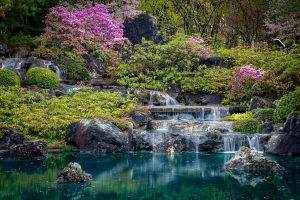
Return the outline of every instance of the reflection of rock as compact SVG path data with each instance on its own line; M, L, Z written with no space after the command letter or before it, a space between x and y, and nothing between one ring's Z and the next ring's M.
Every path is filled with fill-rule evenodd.
M102 152L121 152L128 151L130 148L129 136L127 132L123 132L116 126L110 122L105 120L97 119L99 120L82 120L78 122L74 123L69 127L68 134L66 140L67 144L72 145L76 147L81 151Z
M91 175L86 173L82 170L80 165L77 163L69 163L58 176L57 179L57 183L77 183L90 182L91 180Z
M285 169L275 162L268 159L259 154L257 150L248 148L249 147L241 147L240 149L235 155L232 159L225 163L224 168L228 170L283 170Z
M91 185L88 183L79 183L77 184L60 184L57 186L59 193L60 199L81 199L82 197L83 192L84 194L85 189L89 187Z
M268 152L275 154L296 155L300 155L300 115L296 113L290 113L284 125L283 132L282 134L277 135L276 140L275 142L275 139L269 142L269 146L272 147L268 149Z
M27 142L23 144L14 145L12 146L7 150L0 152L0 159L10 159L23 160L27 160L39 158L45 158L47 155L48 147L47 149L47 144L45 141L41 140L39 140L35 141Z
M253 187L255 187L257 184L262 183L266 181L266 176L264 176L260 174L243 171L239 171L233 170L225 172L228 174L239 182L239 184L244 185L249 185Z

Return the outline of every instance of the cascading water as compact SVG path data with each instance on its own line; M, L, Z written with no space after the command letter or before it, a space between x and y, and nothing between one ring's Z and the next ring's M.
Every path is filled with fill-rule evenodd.
M51 68L53 69L61 81L62 77L62 76L60 68L56 65L52 63L52 62L48 60L44 60L43 63L44 63L44 67L51 70Z
M149 105L154 105L154 99L155 97L162 100L163 102L164 100L165 105L168 106L172 106L181 105L175 100L177 99L175 99L169 95L169 94L158 91L150 91L150 96Z

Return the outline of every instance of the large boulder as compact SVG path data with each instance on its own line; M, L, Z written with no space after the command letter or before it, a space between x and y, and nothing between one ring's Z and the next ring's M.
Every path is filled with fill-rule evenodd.
M116 126L110 122L105 120L100 119L96 120L89 120L85 119L78 122L74 123L69 126L66 142L69 146L70 145L77 147L80 151L97 152L109 153L112 152L122 152L130 150L131 141L130 140L129 133L122 131Z
M240 149L235 155L232 159L225 163L224 168L227 170L270 170L275 171L280 170L284 170L284 168L275 162L268 159L259 154L257 150L246 147L241 147Z
M21 133L20 133L13 129L8 129L2 132L2 137L0 139L0 150L4 150L9 148L11 146L16 144L20 144L23 143L24 139L24 135Z
M83 171L81 167L78 163L69 163L58 176L57 179L57 183L86 183L91 181L91 175Z
M297 113L291 113L287 118L283 128L282 133L277 133L276 141L275 139L269 142L270 146L272 142L272 148L268 148L268 152L273 154L290 155L300 155L300 115Z
M151 113L147 112L137 111L132 111L131 114L131 116L134 122L137 127L142 127L146 128L148 124L151 120L151 116L150 118Z
M0 159L4 159L23 160L28 160L40 158L45 158L47 155L48 149L47 144L45 141L41 140L36 140L38 141L33 141L27 142L23 144L19 144L10 146L8 149L0 152Z
M252 97L250 102L250 106L249 110L252 110L260 108L275 108L275 106L272 102L272 101L269 100L261 97Z
M140 44L142 40L142 38L153 41L158 44L162 44L163 42L161 35L158 29L155 17L152 16L144 13L138 15L131 18L126 18L123 24L124 26L124 36L128 38L132 44Z
M88 70L94 74L93 78L98 78L99 76L103 78L108 77L108 72L104 64L97 60L95 56L88 54L84 54L83 57L85 61L85 65Z

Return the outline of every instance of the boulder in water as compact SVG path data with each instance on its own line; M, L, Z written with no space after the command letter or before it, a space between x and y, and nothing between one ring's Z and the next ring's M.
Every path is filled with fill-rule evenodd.
M57 179L57 183L83 183L90 182L91 180L91 175L83 171L81 167L78 163L72 163L72 162L68 164L58 176Z
M235 155L232 159L225 163L224 168L227 170L270 170L275 171L280 170L284 170L284 168L275 162L268 159L259 154L257 150L246 147L241 147L240 149Z
M123 132L116 126L110 122L105 120L100 119L96 120L91 120L85 119L78 122L74 123L69 126L66 142L69 146L70 145L77 147L80 151L97 152L109 153L112 152L122 152L130 150L129 133Z

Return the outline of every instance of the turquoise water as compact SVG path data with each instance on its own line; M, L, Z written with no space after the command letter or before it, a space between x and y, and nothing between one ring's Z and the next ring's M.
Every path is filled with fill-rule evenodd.
M295 200L300 199L300 158L270 157L271 159L275 160L285 167L287 171L281 174L265 173L228 173L223 170L223 164L232 156L227 154L198 154L192 153L169 155L164 154L138 153L109 154L105 155L70 153L60 153L56 154L50 154L48 159L43 161L0 161L0 199L37 199L41 200L52 199L103 199L107 200L114 199L137 199L148 200L152 199L211 200L223 200L230 199L234 200L245 199L274 199L278 200L293 199ZM56 177L59 172L67 163L73 161L80 163L83 169L92 175L93 180L90 185L80 184L70 184L57 186L55 182Z

